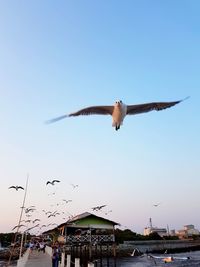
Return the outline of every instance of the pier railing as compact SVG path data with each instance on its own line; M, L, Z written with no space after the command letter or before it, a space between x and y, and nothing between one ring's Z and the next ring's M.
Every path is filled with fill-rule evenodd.
M100 243L115 242L115 236L113 235L90 235L92 236L88 235L80 235L78 236L67 236L66 239L66 243Z

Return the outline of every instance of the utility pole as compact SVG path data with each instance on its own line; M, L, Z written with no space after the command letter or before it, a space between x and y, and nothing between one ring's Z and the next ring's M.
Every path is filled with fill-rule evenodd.
M22 205L20 217L18 225L20 225L20 224L22 217L25 203L27 192L28 183L29 175L27 175L27 177L25 191L23 202L23 205ZM24 232L22 233L21 242L20 248L19 259L20 257L21 259L23 246Z

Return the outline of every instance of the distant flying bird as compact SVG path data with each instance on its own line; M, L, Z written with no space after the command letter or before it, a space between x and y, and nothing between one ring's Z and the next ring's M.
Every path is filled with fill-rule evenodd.
M25 225L16 225L15 227L14 226L12 230L16 229L16 228L25 227Z
M26 208L25 210L25 214L26 213L32 212L36 210L35 208Z
M154 207L158 207L161 203L156 203L158 204L153 204Z
M72 200L71 199L67 200L63 199L63 200L66 204L70 202L72 202Z
M93 211L98 211L102 209L102 208L108 206L106 205L100 205L102 206L97 206L92 208Z
M47 121L47 123L53 123L62 119L69 117L83 115L111 115L113 120L112 125L117 130L119 130L121 125L123 124L123 121L126 115L134 115L142 113L144 113L155 110L159 111L164 109L169 108L181 102L186 99L186 98L181 100L170 102L156 102L140 104L132 105L128 105L124 104L121 100L115 102L115 104L111 106L92 106L81 109L76 112L64 115Z
M79 184L71 184L71 185L73 188L74 189L79 186L77 185Z
M61 182L58 180L54 180L52 181L47 181L46 185L50 184L53 185L56 183L54 182L59 182L57 183Z
M51 195L55 195L55 192L51 193L49 193L48 196Z
M56 215L60 215L60 213L58 212L54 213L53 213L49 215L48 214L48 218L53 217L51 216L55 217Z
M113 211L111 210L110 210L106 212L105 215L107 215Z
M17 186L11 186L7 189L12 189L10 188L16 189L17 192L19 189L25 190L24 189L22 186L15 185Z
M27 229L26 232L31 230L31 229L35 228L39 226L39 224L36 225Z
M40 219L35 219L31 222L34 223L37 221L40 221Z
M44 213L47 215L53 213L50 211L48 211Z

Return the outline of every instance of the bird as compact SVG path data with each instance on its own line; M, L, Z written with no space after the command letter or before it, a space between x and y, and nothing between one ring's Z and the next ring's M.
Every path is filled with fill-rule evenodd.
M22 186L15 185L17 186L11 186L7 189L12 189L10 188L16 189L17 192L19 189L25 190L24 189Z
M35 208L26 208L25 211L25 213L27 213L35 211Z
M16 229L16 228L25 227L25 225L16 225L15 227L14 226L12 230Z
M104 207L108 205L100 205L102 206L97 206L92 208L93 211L98 211L102 209Z
M162 203L157 203L152 205L155 207L157 207Z
M72 202L72 200L70 198L69 200L63 199L63 200L66 204L70 202Z
M61 181L57 180L53 180L51 181L47 181L46 184L47 186L49 184L54 185L56 181L57 182L59 183Z
M32 221L30 220L25 220L25 223L30 223Z
M39 226L39 224L36 225L27 229L26 228L26 232L30 231L30 230Z
M40 219L35 219L31 222L34 223L37 221L40 221Z
M79 184L71 184L71 185L73 188L74 189L79 186L77 185Z
M106 212L105 215L107 215L113 211L111 210L110 210Z
M155 102L145 103L141 104L127 105L122 102L122 100L118 100L113 104L115 105L94 106L90 106L79 110L75 112L63 115L59 117L51 119L46 122L47 124L56 122L65 118L83 115L111 115L112 117L112 126L116 128L115 129L116 131L120 129L120 127L123 123L123 121L126 115L134 115L142 113L144 113L155 110L158 111L168 108L169 108L185 100L190 97L186 97L186 98L181 100L169 102Z

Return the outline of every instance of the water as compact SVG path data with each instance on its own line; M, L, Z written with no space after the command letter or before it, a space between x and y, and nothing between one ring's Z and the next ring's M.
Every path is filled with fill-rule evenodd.
M151 267L155 266L160 267L164 266L175 267L200 267L200 251L194 251L196 252L192 252L173 254L163 254L155 255L157 254L152 254L153 256L166 257L171 257L169 256L176 257L190 257L190 259L188 260L173 259L175 260L166 264L162 259L149 259L146 255L139 257L127 257L119 259L117 259L117 264L116 262L117 267Z

